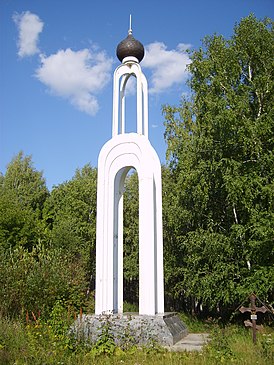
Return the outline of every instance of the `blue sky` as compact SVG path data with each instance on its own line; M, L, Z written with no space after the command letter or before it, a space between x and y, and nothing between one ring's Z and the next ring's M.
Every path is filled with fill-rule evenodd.
M145 45L146 55L141 65L149 83L149 137L160 158L161 162L165 164L164 119L161 112L161 106L166 103L177 105L182 94L188 91L185 84L187 77L186 65L189 61L188 55L184 52L185 48L195 49L199 47L204 36L216 33L228 38L232 35L234 24L253 12L258 19L267 16L273 18L274 6L273 0L210 0L128 1L121 0L111 1L73 0L0 0L0 171L4 174L7 165L21 149L26 155L32 155L35 168L43 171L49 188L72 178L76 169L89 163L96 168L99 151L104 143L111 138L112 112L112 75L119 62L116 56L116 45L126 37L129 25L129 14L132 14L133 35ZM128 96L127 122L128 131L133 131L135 97L133 93Z

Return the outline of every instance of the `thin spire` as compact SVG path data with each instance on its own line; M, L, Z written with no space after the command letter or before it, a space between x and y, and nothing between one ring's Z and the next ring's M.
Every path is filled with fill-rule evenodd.
M131 35L132 33L132 18L130 13L129 26L128 34Z

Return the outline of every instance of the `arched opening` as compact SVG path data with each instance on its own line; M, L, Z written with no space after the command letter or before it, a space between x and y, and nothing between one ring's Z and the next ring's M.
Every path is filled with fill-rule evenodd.
M136 94L136 85L137 81L135 75L130 75L126 83L125 92L125 96L124 101L125 105L124 110L124 119L126 120L125 127L125 133L131 133L136 132L137 126L137 115Z
M123 313L124 275L124 212L124 203L125 179L133 166L139 175L132 184L139 193L139 197L135 196L130 202L138 205L139 213L135 212L136 224L138 221L139 227L135 229L135 241L138 245L139 254L135 251L133 256L139 259L139 278L138 282L139 310L139 315L153 315L164 312L163 291L162 223L161 188L161 167L160 162L154 150L145 136L135 133L130 134L118 134L105 144L100 153L98 163L97 213L96 242L96 290L95 313ZM128 181L134 180L130 172ZM133 225L129 224L127 228L131 229Z
M119 134L123 134L133 132L144 135L148 138L148 101L147 82L138 63L132 61L121 65L115 70L114 76L113 97L113 112L112 135L113 137ZM133 98L127 98L127 105L130 101L131 106L127 111L134 109L135 111L135 118L132 113L126 116L126 95L132 95L136 96L136 103L134 103ZM136 120L135 128L130 124ZM125 124L127 119L127 127Z
M127 312L138 312L139 308L139 182L138 175L135 169L131 168L129 171L125 179L124 188L124 196L123 203L124 201L123 214L124 219L123 226L123 293L124 311Z
M113 232L114 242L113 251L114 257L113 275L114 301L113 306L120 314L124 311L138 311L139 303L139 181L138 174L135 168L129 166L125 166L116 173L114 184L114 219Z

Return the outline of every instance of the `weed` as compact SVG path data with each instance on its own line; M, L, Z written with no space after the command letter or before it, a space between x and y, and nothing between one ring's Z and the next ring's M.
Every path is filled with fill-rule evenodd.
M67 318L67 313L63 308L63 302L57 302L47 322L37 318L26 325L21 322L0 317L0 365L18 364L23 365L54 365L58 364L73 365L119 365L123 364L130 365L140 364L145 365L213 365L227 364L248 365L267 365L273 363L273 330L265 328L265 333L257 333L257 345L253 345L251 333L244 328L236 326L228 326L221 329L216 324L210 333L211 341L200 353L194 352L172 353L161 349L153 342L142 348L131 346L130 340L125 348L119 348L116 344L109 323L102 325L101 332L97 342L92 348L80 341L76 343L70 338L69 347L66 342L68 338L66 332L69 325Z
M213 328L215 327L217 323L216 322L214 319L210 318L204 321L202 321L195 317L189 315L185 313L179 313L179 316L182 321L187 327L189 332L195 333L204 332L208 332Z
M207 347L207 353L208 357L212 359L212 361L216 361L220 363L224 363L232 360L233 358L233 354L231 348L230 348L228 339L225 334L224 330L216 327L212 332L211 335L211 339L210 343Z
M274 339L271 333L265 333L260 337L260 341L259 342L261 346L261 352L263 357L267 359L269 359L269 363L274 363Z
M138 314L139 310L138 305L133 303L130 303L126 301L123 304L123 311L126 312L130 312L132 313L137 312Z
M107 318L106 323L103 324L101 328L101 332L96 343L92 348L91 352L90 352L92 356L96 356L104 354L105 355L113 355L116 349L116 345L114 339L114 337L110 330L110 323L108 319Z
M62 301L58 300L55 303L51 313L50 312L50 317L47 323L49 329L51 329L50 334L58 345L58 346L63 348L72 350L74 346L73 341L74 343L73 336L69 335L69 331L71 323L70 318L66 315L66 311Z

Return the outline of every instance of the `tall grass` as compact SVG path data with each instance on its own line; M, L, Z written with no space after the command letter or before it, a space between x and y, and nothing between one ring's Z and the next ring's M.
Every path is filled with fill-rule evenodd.
M15 320L0 318L0 365L14 364L19 365L61 364L72 365L111 365L120 364L135 365L175 365L179 364L190 365L213 365L217 364L258 365L268 365L274 363L274 351L273 330L268 328L262 333L258 333L258 340L256 346L252 342L252 337L250 331L238 326L228 326L220 329L217 325L212 326L210 332L211 340L209 344L205 346L202 352L191 352L173 353L157 347L139 348L133 347L124 352L118 348L110 348L106 342L100 346L106 346L95 351L95 347L79 342L67 335L68 324L66 313L63 315L60 311L62 306L58 305L55 309L50 319L46 323L39 319L28 324Z

